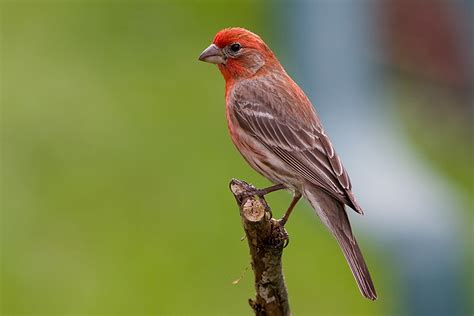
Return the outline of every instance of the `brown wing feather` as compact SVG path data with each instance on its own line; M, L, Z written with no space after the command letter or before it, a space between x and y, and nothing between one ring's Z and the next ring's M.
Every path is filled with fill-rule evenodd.
M329 139L324 133L314 110L304 94L295 94L278 87L283 85L282 78L274 77L243 82L234 89L231 101L231 109L240 127L257 139L266 147L286 163L298 174L319 187L341 202L348 205L361 214L362 210L353 197L350 180L344 168ZM308 102L304 106L311 109L304 117L305 121L296 121L297 114L294 104ZM274 84L268 84L273 80Z

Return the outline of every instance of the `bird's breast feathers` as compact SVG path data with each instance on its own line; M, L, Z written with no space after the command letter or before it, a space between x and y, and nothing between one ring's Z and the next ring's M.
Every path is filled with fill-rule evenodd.
M280 173L284 170L289 170L293 178L293 183L299 183L308 182L319 187L338 200L352 207L358 212L362 212L351 192L351 184L347 173L344 168L329 139L323 130L317 114L308 99L297 85L284 73L276 73L235 82L228 89L226 96L226 115L230 133L234 144L248 162L258 171L268 178L275 182L275 177L263 171L262 163L272 170L278 169Z

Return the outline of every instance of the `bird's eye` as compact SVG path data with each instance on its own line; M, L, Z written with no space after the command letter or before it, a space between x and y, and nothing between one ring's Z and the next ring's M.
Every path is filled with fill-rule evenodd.
M235 53L239 51L241 49L241 45L239 43L235 43L230 46L230 50Z

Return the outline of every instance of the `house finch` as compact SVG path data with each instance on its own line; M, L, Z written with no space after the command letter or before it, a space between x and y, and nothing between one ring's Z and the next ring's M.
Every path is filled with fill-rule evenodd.
M304 93L285 71L273 53L259 36L243 28L230 28L219 31L210 46L200 55L199 60L216 64L225 79L226 118L233 143L247 162L258 172L276 185L261 192L266 193L285 188L294 191L294 197L281 223L285 224L296 203L303 196L308 200L320 218L337 240L348 263L362 294L373 301L377 298L375 289L361 252L352 231L345 209L345 204L359 213L364 213L353 196L349 177L322 126L320 120L311 103Z

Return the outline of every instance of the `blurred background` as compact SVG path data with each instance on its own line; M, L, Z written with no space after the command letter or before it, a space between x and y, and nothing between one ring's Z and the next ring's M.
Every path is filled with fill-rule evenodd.
M196 61L218 30L231 26L243 26L261 35L314 103L352 179L356 196L365 210L365 217L349 212L380 296L376 303L363 299L336 243L306 203L299 204L287 227L292 240L284 255L284 269L294 315L473 315L473 271L474 175L473 164L473 2L432 0L274 2L266 1L154 1L2 1L0 5L1 101L1 315L249 315L248 298L254 294L248 251L235 202L227 187L233 176L263 187L269 184L248 167L230 142L224 116L224 82L215 66ZM275 216L281 216L291 199L287 192L277 192L268 197ZM245 273L237 286L231 283Z

